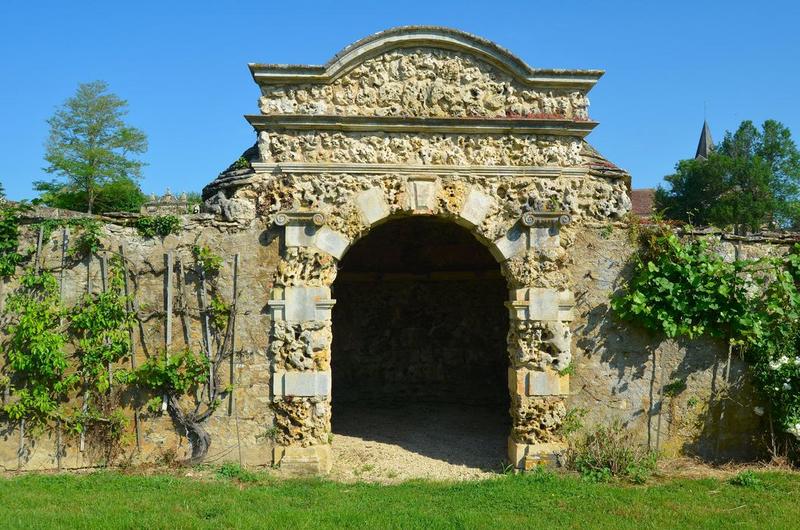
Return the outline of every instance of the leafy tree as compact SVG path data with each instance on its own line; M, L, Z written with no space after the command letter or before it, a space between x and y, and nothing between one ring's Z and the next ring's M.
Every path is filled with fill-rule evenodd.
M4 187L2 183L0 183L0 200L5 199L6 197L5 191Z
M130 178L120 178L112 181L102 186L98 189L92 209L93 213L120 212L138 212L147 199L137 183ZM85 192L75 190L63 184L46 182L39 182L36 186L41 195L32 202L44 204L50 207L79 211L87 209L87 196Z
M67 100L48 121L50 132L46 147L47 172L57 175L57 179L51 182L35 182L36 190L43 192L42 202L92 213L100 207L116 209L116 196L134 188L141 194L136 181L141 175L142 162L131 157L131 154L140 154L146 152L147 142L144 132L125 124L123 119L127 113L127 102L109 92L107 84L101 81L80 84L75 95ZM131 206L127 197L119 197L123 205Z
M759 131L750 121L744 121L735 133L727 133L715 152L706 159L684 160L677 164L675 173L664 178L671 185L669 190L659 187L656 193L656 207L664 211L665 217L705 225L724 227L733 226L737 231L756 230L765 225L787 228L800 226L800 154L788 128L773 120L766 120Z

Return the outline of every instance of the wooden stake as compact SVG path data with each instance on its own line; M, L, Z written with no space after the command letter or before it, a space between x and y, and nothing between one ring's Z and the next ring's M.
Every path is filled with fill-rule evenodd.
M164 342L166 355L172 343L173 289L173 269L174 261L173 252L169 251L165 256L165 319L166 317Z
M61 420L57 420L56 432L57 436L56 441L56 450L57 470L61 472L62 466L61 457L62 437L61 424Z
M128 269L127 262L125 254L124 245L119 245L118 249L121 261L123 280L124 292L126 300L126 309L128 313L134 312L134 305L132 300L129 286ZM130 346L130 362L131 370L136 370L136 349L135 347L133 327L129 322L128 327ZM137 450L141 450L141 436L139 420L139 413L138 408L134 404L134 426Z
M108 260L107 253L104 252L101 257L101 279L102 291L105 295L108 289ZM107 365L108 374L109 392L110 393L112 389L113 383L113 370L112 363L109 361Z
M237 252L234 257L233 266L233 275L232 298L230 321L229 325L231 326L230 375L229 382L230 386L230 390L228 408L228 416L232 415L235 408L234 398L235 380L235 361L236 347L235 343L236 333L236 323L238 295L238 273L240 256Z
M60 281L60 301L63 301L65 280L66 259L68 247L69 235L69 231L67 227L63 227L62 230L61 260Z
M42 251L44 227L40 225L38 232L37 243L35 255L35 272L37 275L40 271L40 259Z
M131 299L131 295L129 285L128 270L124 247L123 245L119 245L119 253L121 258L123 279L124 292L126 299L126 309L129 313L133 312L133 302ZM136 369L135 349L134 334L133 327L129 324L128 328L131 347L130 356L130 362L132 371Z
M180 310L184 339L185 344L188 348L190 345L190 328L188 300L189 300L187 289L185 270L183 260L178 260L178 278L181 306Z
M24 448L25 434L24 436L25 428L25 420L24 418L20 420L19 433L18 461L18 469L21 469L22 465L22 461L24 452Z
M208 307L206 296L206 281L205 272L202 266L198 266L200 279L200 283L199 287L200 293L200 313L202 318L204 339L205 339L205 352L206 356L209 361L209 379L208 383L209 393L209 398L211 398L213 393L214 377L214 373L210 327Z
M169 251L165 256L165 263L166 267L165 274L165 316L166 320L165 325L165 358L168 358L172 340L173 294L173 271L174 259L173 252ZM165 394L162 399L162 412L167 410L168 395Z

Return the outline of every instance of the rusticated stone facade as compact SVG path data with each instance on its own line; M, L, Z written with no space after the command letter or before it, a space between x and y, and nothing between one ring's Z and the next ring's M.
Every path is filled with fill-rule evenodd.
M257 146L244 154L251 168L232 168L206 189L209 207L239 204L255 218L283 228L285 248L269 303L274 371L284 382L275 410L279 439L293 450L276 449L275 460L287 465L316 462L321 471L329 464L329 449L319 433L330 421L329 395L331 326L332 289L337 264L352 245L378 224L411 215L433 216L465 227L489 249L506 281L509 322L507 337L509 399L511 404L510 460L521 468L554 456L563 440L560 433L570 383L563 371L570 365L574 298L567 266L572 233L561 228L575 223L619 220L629 211L628 176L588 147L584 138L595 124L589 119L587 93L602 73L597 71L533 70L508 52L480 38L441 28L418 27L393 30L372 36L348 48L323 67L250 66L261 88L260 115L247 117L258 132ZM440 396L445 390L425 388L424 393Z
M413 26L379 33L349 46L324 66L250 65L261 91L260 114L246 117L257 131L257 141L238 161L204 189L204 214L184 216L181 234L149 241L112 221L103 228L103 248L127 247L140 321L135 347L140 361L159 352L164 346L163 295L168 275L163 256L171 252L177 277L195 244L207 245L226 259L216 281L221 297L232 292L232 256L241 254L232 386L235 400L212 415L206 427L212 439L210 459L240 459L247 465L278 465L292 471L325 473L331 466L332 383L337 367L377 398L402 385L393 395L402 397L413 391L431 400L488 401L502 395L509 405L508 460L519 469L557 458L565 446L561 427L571 407L587 407L594 423L620 417L645 438L651 437L657 403L649 392L661 362L676 373L687 374L694 358L702 359L689 386L708 401L710 383L721 370L715 362L719 344L668 345L615 323L607 308L608 297L621 283L631 246L625 243L623 221L630 208L628 175L597 153L584 139L596 124L589 119L587 93L603 72L534 69L495 44L454 30ZM352 247L386 226L415 218L435 219L461 231L481 245L489 261L475 276L495 281L472 288L451 270L450 284L385 284L374 278L350 289L348 310L334 317L337 274ZM18 439L11 424L0 447L0 465L9 468L86 467L99 460L71 442L61 446L62 458L56 459L53 440ZM188 442L165 415L153 414L139 418L138 459L155 460L168 453L186 457ZM695 428L701 413L675 398L666 421L665 445L677 448L704 445L705 428ZM195 347L203 342L201 317L184 284L176 282L175 347ZM376 315L394 322L397 330L416 318L443 323L425 349L384 333ZM443 372L458 372L465 381L496 368L493 353L502 361L500 392L466 394L463 388L436 383ZM65 274L67 296L75 300L86 286L86 263L73 265ZM757 420L743 407L726 415L749 427L730 429L736 446ZM444 299L463 314L433 310L415 316L413 303L433 304ZM359 319L360 306L373 313L349 328L362 336L336 337L341 322ZM46 268L58 269L58 238L44 244ZM415 355L414 374L402 380L394 378ZM411 233L403 252L413 252L417 241ZM498 351L479 357L494 341L499 336ZM448 342L449 335L461 334L463 347ZM447 241L439 241L442 255L450 252ZM457 363L475 359L469 371ZM337 360L333 345L345 352ZM376 355L361 362L358 355Z

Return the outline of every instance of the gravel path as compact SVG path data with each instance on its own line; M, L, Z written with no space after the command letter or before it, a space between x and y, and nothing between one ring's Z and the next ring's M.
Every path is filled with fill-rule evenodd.
M506 450L509 427L504 413L498 407L487 409L474 406L423 404L381 408L336 404L333 411L333 469L330 478L343 481L397 482L411 479L460 480L492 477L502 471L506 458Z

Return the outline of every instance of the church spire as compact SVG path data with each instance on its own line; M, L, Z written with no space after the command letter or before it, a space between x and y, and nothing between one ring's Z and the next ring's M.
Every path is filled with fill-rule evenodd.
M707 159L714 148L710 130L707 121L704 120L703 126L695 157L695 159Z

